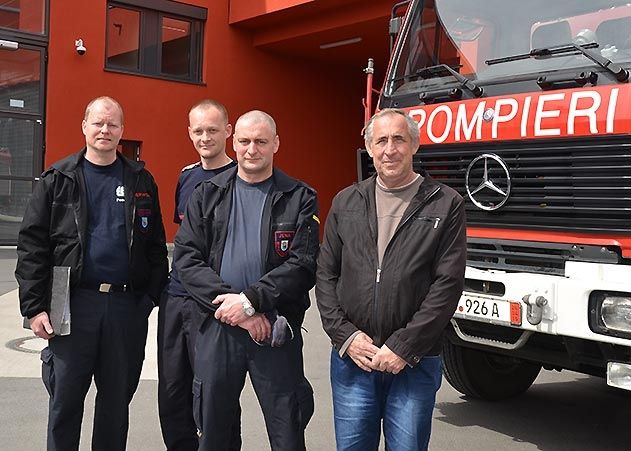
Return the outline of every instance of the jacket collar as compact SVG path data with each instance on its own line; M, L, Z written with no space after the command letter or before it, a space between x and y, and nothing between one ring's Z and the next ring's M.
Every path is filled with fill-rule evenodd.
M67 157L54 163L50 168L56 170L67 176L72 178L80 163L85 157L86 149L85 146L82 150ZM123 165L134 173L140 172L144 167L144 162L139 162L130 160L117 151L117 156L123 163Z
M297 180L289 176L279 169L274 167L272 176L273 180L273 190L280 192L288 192L293 190L298 184ZM220 188L225 188L232 184L236 177L238 166L236 166L225 171L210 180L210 182Z

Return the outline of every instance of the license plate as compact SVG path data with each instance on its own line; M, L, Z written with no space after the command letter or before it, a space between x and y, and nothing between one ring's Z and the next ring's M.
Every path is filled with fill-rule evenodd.
M508 324L516 326L520 326L522 322L521 304L518 302L479 298L467 296L462 296L460 300L454 316L461 318L481 320L492 323L503 324Z

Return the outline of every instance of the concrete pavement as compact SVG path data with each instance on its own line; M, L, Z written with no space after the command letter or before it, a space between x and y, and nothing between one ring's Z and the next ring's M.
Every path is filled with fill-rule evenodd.
M606 387L602 379L566 372L543 371L534 386L522 397L501 403L490 403L467 399L455 391L444 381L437 397L430 450L534 451L539 450L560 451L595 450L620 451L630 449L628 434L628 421L631 416L631 394ZM39 350L45 345L44 341L33 337L29 330L22 329L13 270L15 266L15 249L0 249L0 368L0 451L44 451L48 397L40 378ZM331 398L328 377L330 345L321 328L317 308L313 307L306 313L305 358L306 373L314 388L316 400L316 412L307 430L307 444L310 451L334 450ZM157 315L155 310L150 318L150 329L141 383L131 405L128 447L129 451L151 451L164 450L157 415L156 344L155 330ZM248 383L242 397L242 410L243 451L269 450L269 446L261 413L253 391ZM81 450L89 450L94 393L92 389L86 402Z
M13 275L16 261L15 249L0 249L0 344L0 408L0 450L13 451L45 450L45 441L48 397L41 380L41 364L38 353L46 346L45 340L33 336L30 330L23 329L18 305L17 284ZM316 412L307 432L308 449L334 449L334 444L328 372L329 347L327 338L321 328L317 310L313 308L308 312L303 333L305 344L305 354L310 356L305 364L308 377L317 395ZM130 407L130 425L128 449L135 451L152 451L164 449L160 433L157 409L157 360L156 339L157 309L150 315L146 354L139 387ZM248 379L242 398L243 419L242 417L243 450L269 449L262 413ZM86 401L81 444L81 450L89 450L95 391L93 386Z

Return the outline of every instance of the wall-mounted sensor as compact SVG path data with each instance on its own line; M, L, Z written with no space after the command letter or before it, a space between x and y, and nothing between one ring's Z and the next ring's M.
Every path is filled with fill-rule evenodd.
M75 39L75 44L76 50L79 55L83 55L85 54L87 50L83 43L83 40L81 39L77 39L76 41Z

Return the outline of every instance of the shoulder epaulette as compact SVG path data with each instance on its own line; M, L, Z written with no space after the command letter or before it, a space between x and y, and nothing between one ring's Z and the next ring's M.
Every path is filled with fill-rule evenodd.
M200 165L200 161L193 163L186 166L182 168L181 172L185 172L186 171L194 168Z

